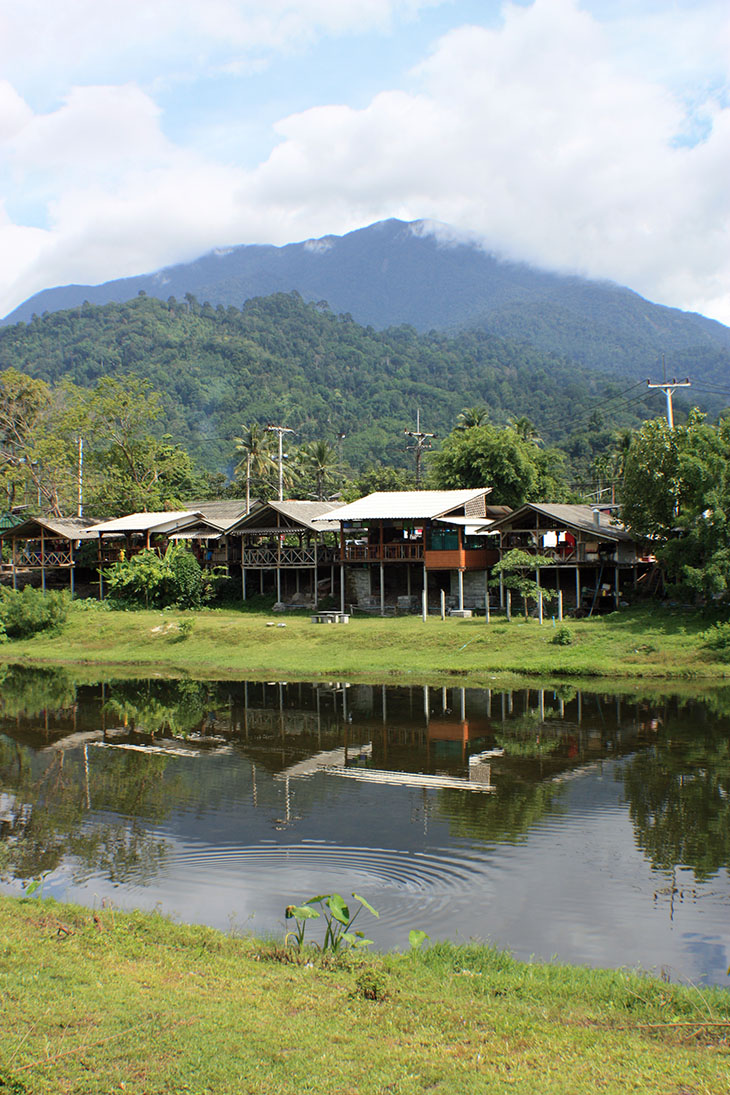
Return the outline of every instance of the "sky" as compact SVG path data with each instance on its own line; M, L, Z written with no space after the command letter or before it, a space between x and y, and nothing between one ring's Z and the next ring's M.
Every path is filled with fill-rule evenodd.
M611 279L663 304L698 311L730 325L730 4L723 0L259 0L0 0L0 316L43 288L75 282L93 284L190 260L214 248L247 243L280 244L346 232L389 217L443 224L491 251L553 270Z

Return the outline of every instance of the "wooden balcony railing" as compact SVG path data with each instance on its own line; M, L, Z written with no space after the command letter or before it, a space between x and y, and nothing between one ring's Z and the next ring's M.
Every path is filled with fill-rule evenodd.
M39 568L46 567L66 567L71 566L73 561L70 550L51 550L47 549L43 552L39 550L22 549L18 555L17 565L23 567Z
M423 561L424 555L423 544L419 542L388 543L381 546L377 544L349 544L345 546L343 560L347 562L408 562Z
M321 546L300 547L272 545L254 548L244 548L242 554L242 563L245 568L274 569L278 567L284 568L313 567L317 565L324 565L333 561L335 554L332 548Z

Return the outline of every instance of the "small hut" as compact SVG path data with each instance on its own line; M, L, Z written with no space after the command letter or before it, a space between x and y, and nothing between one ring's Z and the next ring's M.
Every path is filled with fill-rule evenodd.
M0 530L0 538L12 543L12 559L11 563L13 588L17 590L19 573L40 571L41 587L45 592L48 572L68 572L69 587L73 596L76 560L75 552L83 541L95 539L95 534L88 531L93 524L93 519L77 517L31 517L7 529Z

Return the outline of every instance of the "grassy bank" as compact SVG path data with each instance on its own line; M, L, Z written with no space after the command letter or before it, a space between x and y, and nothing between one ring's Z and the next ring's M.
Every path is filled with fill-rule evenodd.
M730 1092L730 994L718 990L686 988L623 972L521 963L487 947L439 945L423 952L399 955L364 954L336 964L312 955L291 963L280 946L222 935L208 928L175 925L159 917L0 898L0 972L5 1018L0 1028L0 1091L21 1095L194 1093L284 1095L367 1095L371 1093L459 1095L466 1093L561 1095L645 1093L719 1095Z
M652 606L629 609L601 618L565 622L563 629L564 644L554 643L561 625L530 621L476 618L471 620L410 617L392 618L353 618L349 625L314 625L307 614L280 614L220 609L193 613L108 611L98 607L84 609L75 605L61 635L44 634L0 645L0 658L6 662L105 665L129 669L144 668L194 676L308 679L386 680L399 678L436 683L459 677L467 684L488 685L498 678L606 678L612 681L717 681L730 680L730 667L705 646L703 636L710 622L698 612Z

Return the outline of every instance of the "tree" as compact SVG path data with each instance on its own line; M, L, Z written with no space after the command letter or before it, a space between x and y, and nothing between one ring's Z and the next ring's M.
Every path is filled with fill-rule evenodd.
M324 500L326 486L335 480L339 465L337 453L334 447L326 441L321 440L303 444L297 452L297 461L298 469L303 476L305 481L308 479L312 481L314 495L319 500Z
M435 486L442 489L491 486L493 500L497 503L516 507L528 500L558 501L566 491L564 480L564 457L555 450L540 450L533 442L522 440L513 428L482 425L461 431L455 430L446 438L442 447L431 459L431 478Z
M463 408L457 417L457 423L455 429L461 431L485 425L488 421L489 417L489 413L488 408L484 405L478 405L471 407Z
M727 515L730 508L730 422L723 419L717 427L707 424L704 415L694 408L685 425L671 429L663 418L646 423L636 434L627 455L623 487L623 518L636 534L649 540L670 581L704 597L728 596L730 592L730 528Z
M236 466L234 473L236 476L245 475L246 498L246 513L250 510L251 483L255 482L269 487L276 471L276 463L271 444L271 434L257 422L244 429L243 436L235 438L237 452L242 454L242 458Z

